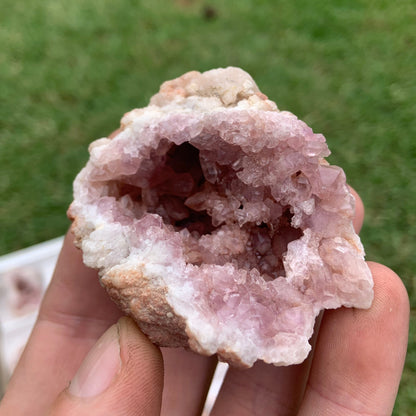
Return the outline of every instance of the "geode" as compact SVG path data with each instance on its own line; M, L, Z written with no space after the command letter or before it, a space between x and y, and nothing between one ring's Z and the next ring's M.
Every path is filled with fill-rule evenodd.
M353 230L354 201L341 168L329 165L325 158L330 154L324 136L317 134L290 112L282 111L260 91L249 74L238 68L224 68L201 73L193 71L164 84L146 108L134 109L122 118L120 131L112 138L101 138L90 145L90 160L74 181L74 200L69 209L76 245L82 249L85 265L99 270L101 283L121 309L133 318L154 343L160 346L185 347L205 355L217 354L219 358L232 364L249 367L258 359L277 365L288 365L302 362L308 355L315 319L322 309L345 307L369 308L373 297L373 284L360 239Z

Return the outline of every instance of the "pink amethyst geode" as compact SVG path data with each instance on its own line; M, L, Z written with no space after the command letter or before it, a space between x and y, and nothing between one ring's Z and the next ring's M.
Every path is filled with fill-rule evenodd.
M354 201L341 168L329 165L324 158L330 154L324 138L287 111L281 111L260 91L251 77L240 68L215 69L204 73L190 72L174 80L165 82L147 107L129 112L121 119L121 128L114 138L101 138L90 145L90 160L74 181L74 200L68 211L77 245L82 249L85 264L99 270L101 283L124 312L134 318L142 330L158 345L176 347L183 346L205 355L217 354L220 359L236 365L251 366L257 359L277 365L288 365L302 362L308 355L315 319L322 309L346 307L369 308L373 297L373 280L364 259L363 247L353 228Z

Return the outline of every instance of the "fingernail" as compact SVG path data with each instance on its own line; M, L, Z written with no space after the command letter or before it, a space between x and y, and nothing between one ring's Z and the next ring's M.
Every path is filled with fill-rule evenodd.
M118 325L113 325L103 334L87 355L70 384L68 391L73 395L79 397L92 397L98 395L108 388L114 378L120 369L121 364Z

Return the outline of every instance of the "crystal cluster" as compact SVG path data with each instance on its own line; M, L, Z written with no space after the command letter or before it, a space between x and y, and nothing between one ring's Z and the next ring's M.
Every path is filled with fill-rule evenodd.
M154 342L163 346L184 346L206 355L217 354L221 359L240 366L250 366L258 359L277 365L301 363L308 355L315 319L322 309L344 306L368 308L372 302L373 284L361 243L353 228L354 201L341 168L329 165L324 158L330 154L325 139L289 112L281 111L260 91L251 77L239 68L225 68L201 73L191 72L164 84L147 107L131 111L122 118L120 130L114 138L101 138L90 145L90 160L74 181L74 201L68 211L77 245L82 249L85 264L99 270L101 283L124 312L132 316Z

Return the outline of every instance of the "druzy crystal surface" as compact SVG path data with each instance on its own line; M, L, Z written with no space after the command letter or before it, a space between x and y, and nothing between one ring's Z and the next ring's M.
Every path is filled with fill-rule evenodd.
M361 243L353 228L354 200L348 189L343 169L328 164L324 158L330 154L324 136L317 134L290 112L282 111L260 91L251 77L239 68L225 68L201 73L191 72L164 84L146 108L136 109L123 116L119 132L112 138L101 138L90 145L90 160L74 181L74 201L69 210L77 245L82 249L85 264L99 270L101 282L115 302L138 323L142 330L156 343L163 346L185 346L205 355L218 354L219 358L237 365L250 366L258 359L278 366L302 362L308 355L315 319L322 309L346 307L368 308L372 302L373 284Z

